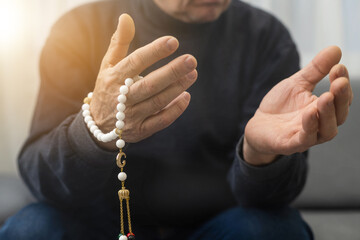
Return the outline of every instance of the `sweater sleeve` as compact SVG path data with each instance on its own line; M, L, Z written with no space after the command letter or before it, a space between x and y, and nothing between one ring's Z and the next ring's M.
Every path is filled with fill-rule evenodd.
M239 204L248 207L276 207L289 204L301 191L306 181L307 165L307 152L294 154L289 156L281 156L272 163L264 166L253 166L245 162L242 156L242 151L243 137L237 145L235 159L229 173L228 178L231 188Z
M95 39L90 37L97 34L90 31L91 20L88 24L77 17L81 10L77 9L62 17L54 26L41 54L40 64L41 84L31 128L30 135L23 147L18 159L19 170L23 179L37 199L61 207L68 208L89 205L103 197L99 194L105 186L113 169L116 153L106 151L97 146L91 137L84 122L81 112L82 99L93 89L97 74L99 62L95 62L90 44Z
M239 204L244 206L267 207L279 206L288 204L300 193L304 186L306 180L307 170L307 153L298 153L288 156L281 156L274 162L268 165L258 167L247 164L242 157L242 152L243 136L238 143L235 152L235 158L232 166L229 172L228 179L233 193ZM268 91L279 82L299 70L299 57L295 45L292 40L290 35L284 26L277 20L273 17L264 17L264 12L259 12L262 16L254 16L263 20L252 29L252 33L255 37L254 43L256 50L256 55L252 72L251 77L247 83L247 94L243 109L243 119L240 126L242 133L249 119L253 116L261 101Z

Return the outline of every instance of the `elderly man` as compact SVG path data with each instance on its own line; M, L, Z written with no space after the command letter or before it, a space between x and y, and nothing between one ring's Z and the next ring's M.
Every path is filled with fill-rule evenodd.
M91 115L99 128L104 132L114 129L118 90L127 78L139 75L145 76L130 87L127 97L122 138L127 144L125 148L127 159L126 171L128 175L127 185L131 192L133 231L138 239L312 239L312 233L297 211L287 206L300 192L306 180L306 152L311 146L331 140L337 134L337 126L345 121L352 98L352 93L346 68L339 64L342 52L336 47L329 47L320 52L309 65L299 71L298 52L289 34L282 24L273 17L240 1L219 0L119 0L92 3L78 8L63 16L54 26L41 55L41 86L30 135L21 152L19 159L19 168L23 178L39 202L26 207L7 221L0 233L1 239L115 239L119 233L119 205L116 192L122 185L117 180L116 147L114 142L102 143L92 136L84 121L81 111L82 99L93 90L90 106ZM312 95L313 87L329 73L331 85L330 90L319 97Z

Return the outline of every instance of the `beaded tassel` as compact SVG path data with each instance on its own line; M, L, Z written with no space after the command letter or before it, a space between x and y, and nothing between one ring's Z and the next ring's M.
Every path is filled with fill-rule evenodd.
M84 103L82 107L83 112L84 120L88 127L90 131L95 137L98 140L104 142L109 142L118 138L116 145L119 149L119 153L116 158L116 163L120 170L118 177L122 184L122 188L118 192L119 199L120 203L120 225L121 231L118 237L119 240L135 240L135 236L132 230L131 224L130 207L129 200L130 202L130 194L129 190L125 188L125 181L127 178L127 174L123 171L126 164L126 155L123 151L123 147L125 146L125 141L121 139L122 129L125 124L123 121L125 117L124 111L126 107L125 105L126 99L127 101L126 95L129 91L129 87L136 81L141 79L143 77L135 76L134 79L128 78L125 81L125 85L123 85L119 88L120 93L117 99L119 103L117 105L117 112L116 116L117 120L115 125L116 127L111 132L104 134L96 125L90 114L90 104L93 93L89 93L87 97L84 99ZM129 233L125 235L124 223L123 200L125 200L126 205L126 209L128 221L128 229Z
M123 170L126 164L126 160L124 159L123 161L122 157L126 158L126 154L122 151L122 148L121 148L118 155L116 159L117 165L120 169L121 170L119 174L118 173L118 178L121 182L122 184L122 188L118 192L119 199L120 203L120 222L121 232L119 236L119 240L124 240L129 239L129 235L130 236L132 236L130 239L135 239L135 236L132 231L131 222L130 207L129 203L130 197L130 192L129 190L125 188L125 181L127 177L126 173ZM128 228L129 232L128 236L125 236L124 223L123 202L124 199L126 202L126 206L128 221ZM121 138L121 131L119 131L119 138Z

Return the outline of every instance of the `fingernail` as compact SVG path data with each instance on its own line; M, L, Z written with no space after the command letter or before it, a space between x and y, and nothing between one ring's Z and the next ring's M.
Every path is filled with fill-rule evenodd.
M185 60L185 63L186 67L190 69L194 69L196 66L196 61L194 61L194 58L189 56L189 58L188 56Z
M184 99L188 101L190 101L190 94L187 92L185 92L182 94Z
M196 78L197 74L195 70L191 72L186 75L187 78L192 80Z
M346 71L345 67L341 67L340 73L340 77L345 77L347 75L346 72Z
M175 38L171 37L167 42L167 46L169 51L172 51L176 49L178 45L178 42Z

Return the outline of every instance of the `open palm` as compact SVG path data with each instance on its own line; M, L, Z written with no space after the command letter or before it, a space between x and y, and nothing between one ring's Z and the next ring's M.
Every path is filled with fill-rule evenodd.
M297 152L303 152L312 146L332 139L337 133L337 126L343 123L347 116L352 97L348 74L345 66L338 64L341 57L341 50L337 47L333 46L325 49L318 54L309 65L292 76L282 81L269 91L262 101L254 116L248 123L245 130L245 142L244 151L245 159L251 161L257 154L269 156L269 161L273 160L276 155L288 155ZM318 97L312 94L312 92L318 82L325 77L329 72L331 85L329 91Z

